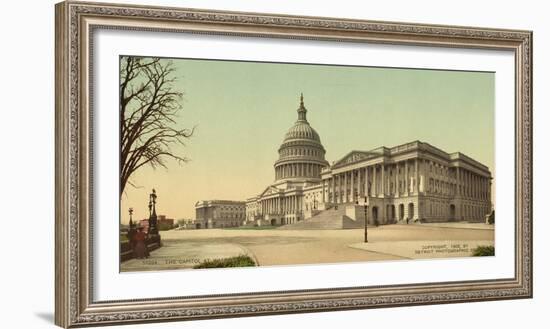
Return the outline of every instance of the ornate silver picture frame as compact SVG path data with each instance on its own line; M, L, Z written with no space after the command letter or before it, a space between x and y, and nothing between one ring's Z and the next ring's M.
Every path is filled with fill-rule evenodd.
M532 32L484 28L418 24L233 12L64 1L56 5L56 114L56 222L55 233L56 278L55 323L64 327L202 319L358 309L527 298L531 298L533 289L532 236ZM325 41L337 48L342 42L404 46L431 47L453 50L484 50L507 51L514 55L514 127L495 127L514 131L514 145L507 146L515 149L514 178L515 212L507 215L513 223L513 276L488 279L348 286L307 289L256 291L221 294L188 295L164 297L97 299L94 295L98 283L94 281L94 268L102 264L94 264L94 219L94 141L97 131L94 126L94 92L98 86L93 79L95 67L93 49L101 45L94 44L94 33L104 30L221 36L240 38L252 37L279 40Z

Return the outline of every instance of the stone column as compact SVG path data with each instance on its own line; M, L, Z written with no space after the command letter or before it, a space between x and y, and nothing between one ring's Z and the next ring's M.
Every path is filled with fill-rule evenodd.
M490 187L491 181L489 177L487 177L486 180L486 200L489 201L490 201L490 195L491 189Z
M471 198L472 198L473 193L474 189L472 187L472 173L470 172L468 172L468 197Z
M335 188L335 175L333 174L331 178L332 192L331 196L332 202L332 203L336 203Z
M461 184L462 188L461 195L464 199L467 195L467 191L466 178L466 174L465 170L461 168L460 172L461 178Z
M463 187L463 195L466 199L468 196L468 188L467 172L466 170L462 170L461 177L462 175Z
M292 198L293 197L289 196L287 198L287 207L289 215L291 212L292 214Z
M477 191L476 182L476 177L475 173L472 173L472 198L475 199L476 197L477 192L476 189ZM474 211L475 213L475 208Z
M325 203L326 203L325 196L325 185L326 183L324 179L322 179L322 202Z
M361 176L362 171L363 170L359 169L357 171L357 184L358 196L359 198L364 196L364 190L362 194L361 192L362 188L361 184L362 178L362 174Z
M470 188L471 186L470 196L473 200L474 197L474 191L475 193L474 185L474 179L473 174L471 171L469 176L470 178Z
M350 196L351 202L354 202L355 200L355 196L353 191L355 186L354 183L354 172L352 169L350 172Z
M386 192L386 188L385 171L385 164L382 164L381 167L381 195L384 196L385 196Z
M395 197L398 197L399 195L399 164L397 163L395 163L395 181L394 183L395 187L394 191Z
M364 186L365 192L365 196L370 196L369 193L368 187L369 173L369 166L365 167L365 181Z
M483 177L481 179L481 186L482 200L485 200L486 194L486 189L485 191L486 185L486 179L487 178Z
M344 178L343 190L343 202L346 203L348 202L347 184L347 173L345 172L342 174Z
M342 189L342 178L341 174L338 174L337 177L338 177L337 182L337 186L338 194L337 201L338 203L342 203L343 202Z
M478 199L481 199L481 176L477 176L477 195Z
M460 181L460 167L457 167L456 170L456 185L458 197L462 195L461 187L462 185Z
M468 197L471 198L472 196L472 190L473 192L472 185L472 173L470 172L468 172Z
M467 199L469 196L469 189L468 172L467 170L464 170L463 174L464 176L464 195Z
M415 178L414 191L417 196L419 193L419 162L418 158L416 159L415 160Z
M288 214L288 198L286 195L283 200L283 206L285 215L286 214Z
M405 179L406 177L405 188L406 188L405 193L406 196L409 196L409 183L410 183L409 179L408 164L408 160L406 160L404 164L405 166Z
M478 178L477 174L474 174L474 198L477 199L478 199Z
M478 181L479 187L479 199L482 200L484 199L484 177L480 175L479 178L479 183Z
M479 176L479 183L480 199L483 200L484 198L484 178L483 176Z
M476 197L476 177L475 173L472 173L472 198L475 199Z
M376 171L377 165L374 165L373 168L373 174L372 195L376 197L378 196L377 191L378 193L377 186L377 173Z
M478 198L481 199L482 199L482 176L478 176Z

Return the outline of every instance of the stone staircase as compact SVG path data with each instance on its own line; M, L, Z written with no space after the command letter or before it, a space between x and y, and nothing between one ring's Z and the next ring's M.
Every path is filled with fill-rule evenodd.
M320 229L318 230L327 229L345 229L360 228L364 227L364 221L356 221L345 215L346 211L346 207L342 205L336 209L332 208L325 210L310 218L291 224L281 226L277 229L295 230Z

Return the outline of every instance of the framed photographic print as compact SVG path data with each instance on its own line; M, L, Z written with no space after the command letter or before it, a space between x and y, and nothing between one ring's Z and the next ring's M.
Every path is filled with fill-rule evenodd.
M56 323L63 327L199 319L523 298L532 297L532 33L528 31L215 11L66 1L56 5Z

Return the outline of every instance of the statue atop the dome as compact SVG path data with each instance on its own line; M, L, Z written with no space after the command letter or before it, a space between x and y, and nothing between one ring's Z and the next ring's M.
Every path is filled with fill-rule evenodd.
M301 93L300 100L300 106L297 111L298 113L298 121L302 121L307 122L307 120L306 115L307 111L304 105L303 97L303 93Z

